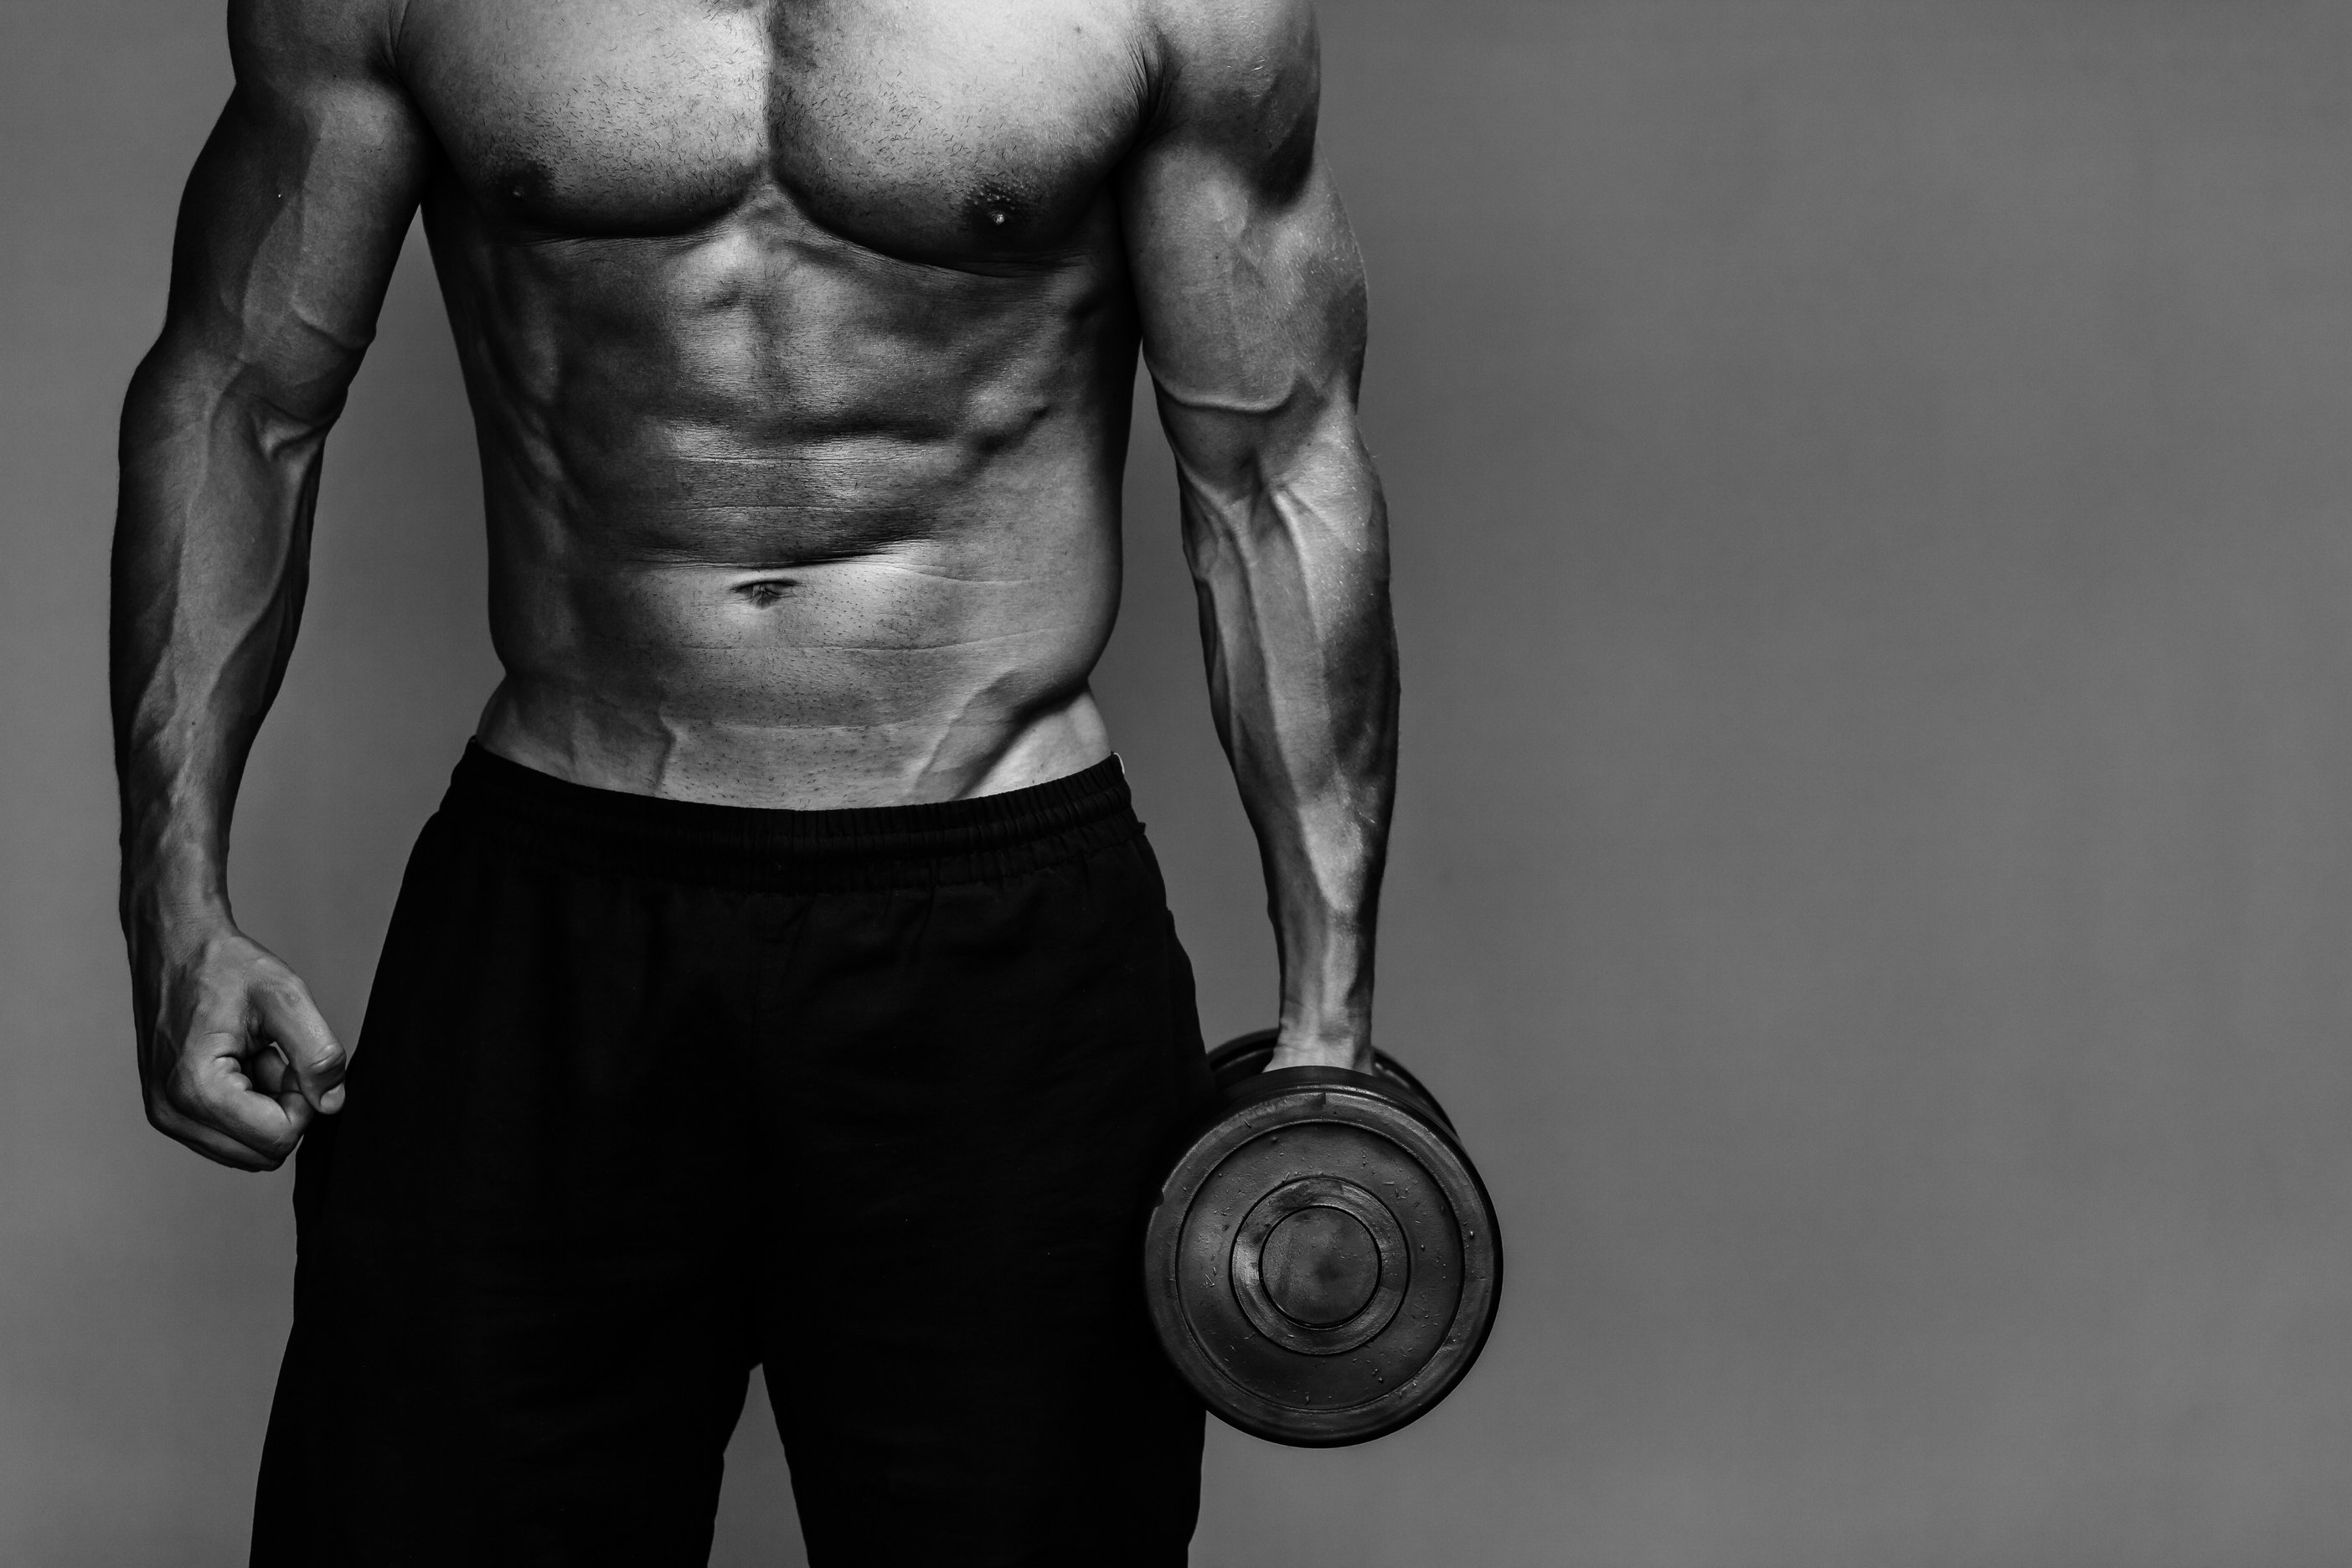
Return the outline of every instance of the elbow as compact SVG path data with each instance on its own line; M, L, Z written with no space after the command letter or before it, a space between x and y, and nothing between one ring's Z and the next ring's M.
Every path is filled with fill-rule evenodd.
M341 416L359 357L357 353L304 363L290 356L255 352L243 345L219 345L169 327L134 372L125 401L121 437L126 450L182 438L193 430L227 428L264 457L275 458L320 442Z
M1254 452L1246 459L1207 473L1180 463L1191 531L1210 552L1250 557L1271 549L1306 560L1348 563L1349 574L1386 581L1388 552L1385 500L1376 470L1350 419L1343 428L1329 429L1318 439Z
M1213 500L1218 512L1259 514L1286 496L1320 502L1353 497L1341 510L1378 510L1379 489L1374 468L1361 437L1355 401L1345 384L1298 382L1278 397L1205 404L1161 393L1165 422L1185 488Z
M312 447L322 441L339 418L345 405L351 377L347 373L326 380L293 380L267 366L248 366L227 386L226 395L257 447L267 456L274 458L292 450Z

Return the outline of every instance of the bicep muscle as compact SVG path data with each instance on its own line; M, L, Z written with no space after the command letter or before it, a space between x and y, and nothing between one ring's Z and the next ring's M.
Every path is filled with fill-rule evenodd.
M238 5L231 19L238 82L192 173L180 214L166 340L232 369L252 391L299 417L331 412L366 343L423 182L429 145L426 132L352 16L336 13L334 0L312 0L305 10L280 0Z
M1334 407L1352 405L1364 335L1362 268L1352 236L1314 142L1318 82L1312 20L1294 0L1177 0L1189 7L1193 27L1172 37L1154 132L1131 161L1122 201L1147 356L1179 456L1213 467L1221 449L1238 446L1255 458L1306 437Z

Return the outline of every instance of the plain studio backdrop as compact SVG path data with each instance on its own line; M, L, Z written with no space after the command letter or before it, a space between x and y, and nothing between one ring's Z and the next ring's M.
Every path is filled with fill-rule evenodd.
M2352 1549L2352 7L2237 0L1716 0L1623 5L1327 0L1327 142L1368 253L1376 304L1366 419L1391 494L1406 689L1404 778L1383 926L1380 1035L1441 1094L1486 1169L1511 1250L1501 1325L1453 1400L1406 1433L1348 1452L1288 1452L1213 1426L1197 1563L1220 1568L1555 1564L1649 1568L2342 1564ZM242 1563L253 1472L290 1300L289 1180L219 1171L147 1130L133 1089L102 693L103 587L118 397L160 320L173 203L228 82L218 0L14 0L0 16L5 714L1 714L0 1562L31 1567ZM425 256L412 243L327 468L307 631L247 779L232 868L239 914L354 1031L403 859L491 684L474 440ZM1164 448L1145 414L1128 492L1129 596L1098 688L1169 873L1213 1036L1268 1021L1273 973L1253 849L1209 726ZM757 1395L730 1457L717 1563L799 1562L781 1454Z

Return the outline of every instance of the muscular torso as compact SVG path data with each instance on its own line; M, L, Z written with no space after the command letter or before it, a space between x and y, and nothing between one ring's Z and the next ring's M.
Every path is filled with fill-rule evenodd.
M712 801L806 807L937 799L1017 787L1099 761L1108 745L1085 684L1117 609L1118 492L1137 332L1111 181L1145 114L1137 24L1119 5L1081 0L410 0L397 43L402 79L441 148L425 213L480 434L492 553L492 634L508 675L482 721L483 742L513 759L590 784Z
M320 461L421 202L478 425L491 540L493 635L508 672L480 728L495 752L581 784L707 801L814 808L983 795L1086 768L1108 749L1086 685L1117 605L1118 479L1139 343L1177 468L1181 529L1199 595L1212 713L1260 847L1282 964L1279 1064L1369 1067L1371 933L1393 782L1396 699L1384 505L1354 414L1365 318L1360 260L1315 142L1317 48L1307 0L229 0L236 83L183 196L164 326L126 395L110 583L110 688L123 805L123 887L149 1117L225 1164L269 1169L341 1099L344 1056L295 975L238 930L227 898L227 834L250 745L283 677L300 621Z

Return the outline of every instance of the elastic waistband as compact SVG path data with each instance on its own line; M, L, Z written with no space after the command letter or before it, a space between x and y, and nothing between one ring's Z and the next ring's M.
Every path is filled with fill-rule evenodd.
M765 809L680 801L579 785L516 763L469 742L441 806L442 816L491 836L499 847L584 868L760 890L809 890L941 884L999 879L1105 848L1141 835L1121 765L1115 756L1077 773L1012 792L940 803L826 810Z

